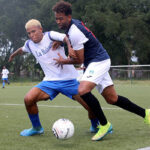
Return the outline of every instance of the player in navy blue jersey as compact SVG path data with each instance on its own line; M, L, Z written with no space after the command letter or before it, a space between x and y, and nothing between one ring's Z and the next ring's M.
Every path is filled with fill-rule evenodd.
M68 50L69 51L69 55L71 58L64 59L61 55L59 55L59 59L54 59L56 60L58 64L79 64L84 63L85 68L86 68L84 73L80 81L80 84L78 90L79 94L84 97L88 97L88 92L89 92L96 87L99 92L104 98L107 102L107 103L118 106L126 110L136 114L144 118L145 123L150 124L150 109L145 109L131 102L128 98L118 95L117 94L115 90L113 82L109 74L109 71L111 63L110 58L107 52L99 41L89 29L85 26L83 22L75 19L72 19L72 13L71 4L67 2L61 1L59 2L58 2L53 6L53 10L55 14L56 23L58 24L59 28L65 30L71 44L71 45ZM101 126L98 131L92 138L92 140L100 140L106 135L112 131L112 127L111 123L107 121L105 124L101 125Z

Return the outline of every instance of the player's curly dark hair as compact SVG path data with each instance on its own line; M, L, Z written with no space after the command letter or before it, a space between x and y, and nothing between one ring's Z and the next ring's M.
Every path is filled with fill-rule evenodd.
M64 13L67 17L67 15L71 15L72 14L72 10L71 6L73 6L68 2L67 2L60 0L62 1L57 2L53 7L52 10L57 13Z

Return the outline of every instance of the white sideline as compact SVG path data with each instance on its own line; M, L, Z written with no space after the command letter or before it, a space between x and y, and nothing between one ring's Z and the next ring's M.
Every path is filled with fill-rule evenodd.
M84 108L81 106L65 106L61 105L63 106L57 105L37 105L41 107L45 107L58 108ZM24 106L24 104L14 104L4 103L0 103L0 106ZM119 108L112 108L106 107L102 107L102 109L116 110L122 110Z
M150 150L150 147L147 147L138 149L136 150Z

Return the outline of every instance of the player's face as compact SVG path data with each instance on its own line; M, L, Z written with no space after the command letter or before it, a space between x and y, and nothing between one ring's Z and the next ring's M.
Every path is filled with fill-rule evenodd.
M55 16L56 22L57 23L59 28L65 30L67 29L70 24L72 16L71 18L71 15L66 16L64 13L59 13L55 12Z
M38 43L42 40L43 36L43 32L41 27L33 26L28 28L26 29L28 30L26 30L29 37L34 43Z

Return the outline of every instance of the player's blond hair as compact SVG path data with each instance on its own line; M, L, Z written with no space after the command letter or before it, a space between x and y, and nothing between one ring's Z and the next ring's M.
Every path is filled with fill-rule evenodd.
M39 23L41 22L35 19L30 19L25 25L25 29L27 30L29 28L33 26L42 27L41 23Z

